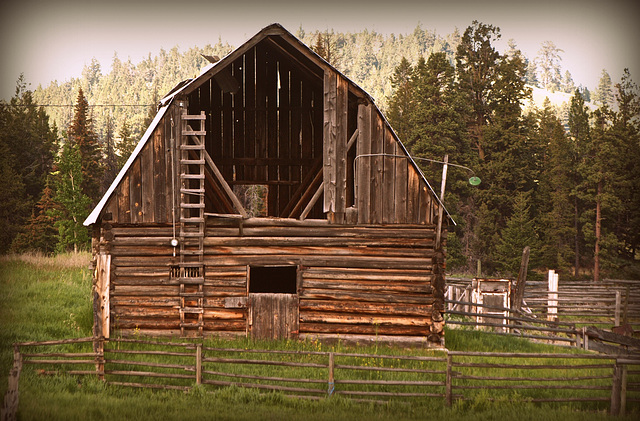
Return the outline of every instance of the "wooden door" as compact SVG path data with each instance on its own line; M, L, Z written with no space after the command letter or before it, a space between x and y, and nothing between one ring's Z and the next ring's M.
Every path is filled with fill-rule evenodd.
M252 339L272 339L293 338L297 336L299 324L299 302L297 294L271 293L249 293L250 305L250 326Z

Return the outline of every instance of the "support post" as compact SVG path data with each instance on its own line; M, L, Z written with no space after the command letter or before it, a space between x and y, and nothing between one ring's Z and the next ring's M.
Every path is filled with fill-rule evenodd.
M442 227L442 221L444 214L444 199L446 183L447 176L448 162L448 153L444 158L444 165L442 175L441 189L440 196L440 205L438 211L438 217L436 235L435 246L435 250L438 251L441 245Z
M524 295L527 277L528 264L529 260L530 251L530 247L526 246L523 250L520 271L517 280L515 292L514 297L513 295L512 311L517 313L520 312L522 306Z
M614 367L612 383L611 397L610 408L610 416L616 416L620 415L621 403L623 372L622 366L616 361Z
M335 389L334 380L334 370L335 366L334 359L334 353L330 351L329 356L329 369L328 390L328 396L331 397Z
M196 385L201 385L202 383L202 345L203 344L200 343L196 344Z
M447 406L450 407L452 406L452 356L448 354L447 357L446 378L445 381L445 397Z
M615 300L615 318L614 325L616 326L620 326L621 305L621 294L619 290L616 291Z

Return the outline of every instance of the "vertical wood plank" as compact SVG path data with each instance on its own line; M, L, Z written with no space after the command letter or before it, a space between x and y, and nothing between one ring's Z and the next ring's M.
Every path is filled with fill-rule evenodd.
M371 105L360 104L358 108L358 131L359 131L356 148L357 148L357 156L366 155L357 159L356 165L357 179L356 201L358 210L358 224L366 224L370 222L370 167L371 157L365 156L371 153Z
M267 158L267 94L265 89L267 84L266 71L267 63L264 49L260 48L256 48L256 64L255 68L256 74L255 78L256 98L256 119L255 140L256 144L255 153L256 158ZM256 168L256 174L255 181L266 181L266 166L258 165Z
M417 208L417 204L419 193L419 180L415 169L412 165L408 167L408 182L407 205L407 222L411 224L418 223Z
M337 103L337 76L335 72L326 69L324 76L324 98L323 107L324 111L323 130L324 145L323 156L324 203L323 208L323 212L335 212L337 164L336 161L337 123L336 119Z
M407 178L409 161L410 160L402 158L397 158L395 164L396 164L395 187L395 201L396 223L403 224L408 223L407 218L407 199L408 177ZM404 151L398 146L396 150L398 155L404 155Z
M154 176L155 170L153 165L154 161L153 152L154 154L153 140L145 145L140 154L141 176L141 192L142 220L145 222L155 222L155 208L154 201L155 197L154 190Z
M383 223L392 223L396 222L395 209L395 181L396 175L395 170L398 159L392 156L387 156L383 158L384 166L383 173L382 196L382 219ZM383 125L384 137L383 141L384 145L384 153L388 155L396 155L396 142L389 129Z
M238 81L240 86L237 92L232 96L233 100L233 129L234 157L239 158L244 157L245 147L244 118L244 110L245 108L243 87L244 89L243 76L243 57L241 57L232 64L232 76ZM245 180L245 172L244 165L236 164L235 167L235 176L236 180Z
M130 185L130 196L131 222L134 223L139 223L143 222L142 213L142 197L141 174L141 160L139 155L135 160L129 170L130 178L129 177Z
M211 138L212 142L211 147L207 149L211 154L212 159L216 160L220 159L223 155L222 128L222 114L221 91L218 85L212 79L211 84L210 109L211 107L211 130L210 128L211 135L206 138Z
M130 177L128 171L124 176L118 188L117 198L118 202L118 210L117 221L120 223L131 223L130 191Z
M312 107L313 95L308 82L301 80L301 144L301 158L304 160L313 159L314 155L314 137L313 126L314 112ZM310 169L306 167L302 167L302 179L306 178Z
M226 180L233 180L233 165L227 164L225 163L234 158L235 149L234 146L234 135L233 131L234 127L234 97L236 96L229 93L222 93L222 108L223 112L222 117L222 132L223 152L222 156L224 159L225 164L217 165Z
M155 222L162 223L167 223L166 202L166 196L171 194L167 188L166 153L167 149L165 146L164 127L161 123L155 130L153 136L153 142L154 158L153 162L154 170L154 196L154 206Z
M371 215L370 222L374 224L378 224L382 223L382 186L383 164L383 158L380 156L371 156L371 170L370 213ZM383 140L384 134L381 119L377 112L372 111L372 115L371 154L379 154L383 153Z
M267 150L267 157L271 159L278 159L278 142L279 138L278 113L278 61L276 55L270 50L266 50L267 63L266 64L267 76L266 81L267 85L267 137L268 141ZM278 216L278 185L268 188L268 215L273 216ZM278 164L270 164L267 169L267 181L278 180Z
M244 61L245 65L244 72L245 123L245 149L244 156L247 158L255 158L256 154L255 148L256 144L256 98L255 75L255 47L244 54ZM254 165L245 167L245 176L247 180L256 180L256 170Z
M302 147L301 142L302 138L301 133L301 120L306 111L302 111L301 92L301 82L294 69L290 69L290 106L291 110L290 115L290 136L291 142L290 157L301 164L292 166L290 171L291 181L296 182L303 180L302 169ZM298 197L292 199L298 199Z
M291 157L291 144L290 117L291 113L290 104L290 74L289 67L286 61L282 60L279 63L279 73L278 110L278 128L279 126L278 154L279 158L289 162ZM287 217L282 213L288 202L291 194L291 184L282 184L278 186L278 216ZM292 170L289 164L286 165L280 164L278 171L278 179L282 181L291 181Z
M336 106L335 119L336 131L335 148L335 175L336 181L335 190L335 222L340 224L344 223L344 218L346 210L347 167L347 156L348 128L348 82L342 77L338 75L336 87Z

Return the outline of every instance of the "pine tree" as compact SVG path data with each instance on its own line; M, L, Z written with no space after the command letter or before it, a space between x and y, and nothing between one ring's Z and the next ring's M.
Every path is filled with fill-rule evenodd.
M14 240L11 247L12 251L19 253L27 251L37 251L48 255L52 253L56 250L57 238L58 233L55 227L57 221L55 216L57 207L54 198L54 192L48 181L40 199L33 210L31 217L24 231L17 236Z
M458 76L460 90L465 94L472 110L467 122L470 137L481 161L485 159L484 128L491 119L491 88L495 80L495 68L500 55L491 43L501 38L499 27L483 24L477 21L473 21L472 25L466 29L457 50L456 59L456 68Z
M572 156L571 169L572 184L571 197L573 201L574 215L574 276L578 278L581 266L581 259L584 246L584 237L582 233L585 194L581 189L581 185L583 178L580 169L585 163L587 156L587 152L591 139L589 121L589 112L582 95L578 88L571 99L568 118L569 132L572 147L569 152Z
M574 92L576 88L571 73L567 70L565 73L564 78L562 84L562 91L566 93L572 93Z
M101 194L104 194L111 184L117 175L118 171L118 166L117 157L114 144L114 124L111 116L107 115L105 121L104 148L104 165L103 163L104 170L103 179L101 185Z
M610 76L607 71L603 68L599 83L594 93L593 98L593 102L601 106L606 106L611 107L613 104L614 95L613 97L612 81Z
M551 107L550 102L547 100L543 109L538 111L536 116L537 122L536 136L542 141L548 142L543 164L543 169L540 173L539 204L538 214L541 242L541 262L544 267L553 268L558 272L564 274L569 274L574 264L574 242L575 238L574 223L574 205L570 195L574 187L573 158L572 154L568 153L573 147L566 135L562 124Z
M496 261L498 269L512 276L517 275L521 262L522 250L528 245L531 251L530 260L531 267L535 267L537 255L539 249L537 236L535 230L534 220L531 215L531 211L530 198L528 192L518 192L515 197L513 212L507 221L505 226L500 233L500 238L496 248Z
M90 198L90 204L95 205L99 199L103 172L101 151L100 150L97 137L92 128L92 122L89 115L89 107L81 88L79 90L76 105L75 104L74 118L68 132L69 140L70 145L77 149L80 156L80 160L82 171L82 180L81 187L84 194Z
M412 80L413 72L413 68L406 58L403 57L391 77L391 82L393 89L393 94L389 100L389 107L387 116L396 133L402 142L408 145L409 139L410 118L413 113L415 101L414 97L415 85Z
M58 251L66 251L71 250L77 252L88 247L89 243L88 229L82 225L89 213L89 207L91 200L84 192L82 188L84 175L82 169L81 155L77 144L65 143L62 148L61 152L56 161L54 176L55 195L54 197L57 207L53 213L56 218L55 226L58 231Z
M560 54L564 51L556 46L552 41L544 41L541 46L536 59L536 63L539 70L539 79L542 87L553 92L559 89L561 84L561 70L560 61L562 60Z
M119 137L117 145L117 160L118 168L122 168L129 158L133 152L136 146L135 139L132 137L130 127L127 118L125 118L122 123L118 135Z

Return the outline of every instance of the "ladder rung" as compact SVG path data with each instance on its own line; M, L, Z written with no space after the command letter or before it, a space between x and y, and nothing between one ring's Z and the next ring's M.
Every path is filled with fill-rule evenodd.
M198 307L185 307L180 309L180 311L183 313L196 314L203 313L203 309Z
M188 239L199 238L204 238L204 232L181 232L180 235L180 237L186 240Z
M199 328L203 327L203 323L202 322L190 323L183 322L179 324L181 328Z
M191 292L189 293L183 292L178 294L181 297L194 297L199 298L204 296L204 293L202 292Z
M183 136L204 136L206 135L206 131L187 130L182 131L182 133Z
M195 209L199 208L203 208L205 207L204 203L181 203L180 206L182 208Z
M189 115L185 114L181 116L182 120L206 120L206 115L202 114L196 115Z
M205 223L204 218L196 217L186 218L186 217L180 219L180 222L185 223Z
M186 174L184 173L180 175L181 179L203 179L205 178L204 174Z
M189 189L181 188L180 191L181 193L186 194L198 195L202 195L205 193L205 189Z
M201 144L186 144L180 145L180 149L185 150L203 150L205 149L205 145L203 143Z
M180 162L184 165L203 165L205 164L205 160L204 159L200 160L184 159L183 158Z

